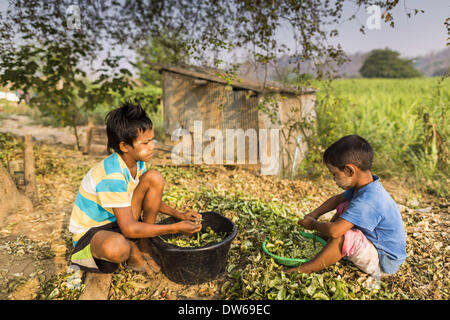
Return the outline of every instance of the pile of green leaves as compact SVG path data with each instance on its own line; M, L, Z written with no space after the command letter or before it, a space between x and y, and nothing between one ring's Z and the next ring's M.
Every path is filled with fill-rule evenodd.
M33 256L35 260L48 259L52 258L56 255L52 252L50 244L44 241L37 242L32 240L26 236L20 236L13 240L6 240L2 242L0 248L6 251L10 255L20 256L29 255Z
M266 244L266 247L271 253L281 257L300 259L312 259L323 249L323 245L314 239L311 239L301 235L301 234L295 232L287 235L272 235Z
M46 281L40 284L39 290L36 294L36 300L77 300L85 288L85 284L80 282L78 286L73 286L71 282L74 282L74 277L73 273L69 272L64 273L55 275Z
M201 231L196 233L195 235L182 235L165 239L161 237L165 242L181 247L200 247L208 245L217 243L223 241L227 235L226 233L216 233L209 225L204 232Z

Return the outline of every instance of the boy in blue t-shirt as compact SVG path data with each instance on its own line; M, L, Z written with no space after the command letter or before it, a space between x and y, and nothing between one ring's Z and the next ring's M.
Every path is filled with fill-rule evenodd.
M328 243L314 259L296 268L290 268L288 272L298 271L305 273L316 272L334 264L342 258L345 257L363 271L372 275L395 274L406 257L406 236L401 216L397 205L381 184L378 176L372 175L371 170L373 151L369 143L364 139L356 135L350 135L342 138L330 146L325 152L323 158L326 165L333 175L337 185L347 191L327 199L323 204L300 220L299 224L306 229L314 229L324 236L329 238ZM317 220L320 216L335 209L337 211L334 217L328 222L321 222Z

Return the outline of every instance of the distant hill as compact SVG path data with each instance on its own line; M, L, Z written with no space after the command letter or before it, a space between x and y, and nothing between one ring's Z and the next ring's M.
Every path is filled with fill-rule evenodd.
M427 76L438 76L443 74L450 66L450 46L448 48L422 56L416 58L415 65L417 69Z
M239 74L243 77L251 78L257 80L261 80L265 78L272 81L276 81L290 73L291 68L297 64L296 57L285 55L278 59L276 63L271 63L266 69L261 66L256 66L249 62L244 63L239 70ZM413 60L415 67L425 76L429 77L442 75L450 66L450 47L436 52L432 52L423 56L411 57L405 57ZM370 52L358 52L347 56L351 60L338 68L338 76L344 78L349 78L360 77L359 70ZM302 73L308 73L315 74L314 68L311 63L306 61L300 63Z

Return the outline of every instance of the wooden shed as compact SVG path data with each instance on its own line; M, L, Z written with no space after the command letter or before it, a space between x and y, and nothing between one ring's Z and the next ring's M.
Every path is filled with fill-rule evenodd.
M195 133L201 123L202 135L213 129L222 133L224 161L220 164L229 164L240 165L263 174L292 175L300 162L304 159L307 149L305 137L313 132L310 125L316 116L314 105L316 88L292 88L273 83L264 84L247 79L227 80L225 71L189 66L156 65L152 66L162 74L164 129L167 138L166 143L170 144L175 132L188 132L192 139L192 152L188 158L184 157L184 163L197 163L195 157ZM245 144L245 161L238 157L237 143ZM232 144L234 161L226 157L226 148ZM218 136L215 136L202 142L203 151ZM227 141L227 132L236 132L240 129L244 134L232 136ZM262 157L266 151L262 149L267 142L267 155L271 155L271 161ZM254 160L255 147L258 157ZM172 141L172 145L180 142ZM256 143L254 138L256 132ZM277 163L272 162L276 159Z

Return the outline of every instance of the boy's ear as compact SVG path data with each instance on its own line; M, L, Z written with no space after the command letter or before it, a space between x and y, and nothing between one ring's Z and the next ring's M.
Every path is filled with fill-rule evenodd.
M347 166L346 164L343 171L350 177L352 176L356 173L356 169L355 166L351 164L347 164Z
M124 153L126 153L130 150L128 150L128 145L123 141L122 140L119 144L119 146L120 150Z

